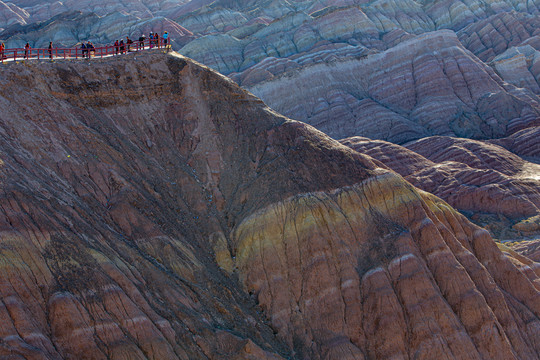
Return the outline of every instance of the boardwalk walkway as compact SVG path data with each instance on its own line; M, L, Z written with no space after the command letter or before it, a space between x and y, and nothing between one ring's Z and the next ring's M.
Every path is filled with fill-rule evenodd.
M92 49L74 48L34 48L27 51L23 48L5 49L3 53L0 53L0 60L2 63L8 61L31 60L39 60L66 59L80 59L122 55L128 53L159 48L166 48L161 37L159 40L147 39L144 42L134 41L130 44L125 44L121 46L116 46L112 45L108 46L96 47ZM170 49L170 44L166 46Z

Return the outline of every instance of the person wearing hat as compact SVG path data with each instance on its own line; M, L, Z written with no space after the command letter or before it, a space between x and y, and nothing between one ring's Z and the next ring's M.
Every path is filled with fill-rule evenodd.
M149 37L149 44L150 50L153 46L154 40L154 36L153 32L150 32Z
M144 50L145 44L144 45L145 39L146 39L144 34L142 34L139 38L139 44L138 49L140 50Z

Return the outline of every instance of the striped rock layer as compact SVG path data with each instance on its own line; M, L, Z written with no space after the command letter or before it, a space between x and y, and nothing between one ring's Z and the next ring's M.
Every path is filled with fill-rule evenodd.
M12 359L417 359L537 359L540 355L540 270L538 264L507 249L501 252L486 231L472 224L443 200L416 188L375 159L339 143L310 126L284 118L226 78L183 57L156 52L87 62L60 61L43 64L12 64L2 67L0 142L0 337L0 357Z
M474 221L485 226L499 239L513 239L521 236L534 237L540 233L540 224L536 220L540 212L540 167L537 163L540 155L538 138L539 126L518 133L514 136L491 142L486 142L448 137L428 137L401 146L380 140L371 140L366 138L356 137L345 139L340 142L356 150L373 157L401 175L415 186L440 197ZM507 144L508 150L499 145ZM518 144L521 148L515 148L513 144Z

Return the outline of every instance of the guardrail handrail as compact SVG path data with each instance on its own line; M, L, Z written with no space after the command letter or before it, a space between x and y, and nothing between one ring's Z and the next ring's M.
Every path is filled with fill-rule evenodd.
M159 39L146 39L142 42L135 40L130 44L125 43L122 45L110 45L91 48L83 48L79 47L69 48L31 48L27 50L23 48L16 48L6 49L0 53L0 62L8 61L27 60L33 59L42 60L51 60L56 58L67 59L77 59L97 57L112 56L120 55L149 49L170 47L170 38L167 39L167 44L165 47L164 39L160 37Z

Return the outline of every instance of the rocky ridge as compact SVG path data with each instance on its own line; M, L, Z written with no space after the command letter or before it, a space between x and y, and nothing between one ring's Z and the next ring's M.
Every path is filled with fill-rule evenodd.
M0 198L0 356L13 358L180 359L350 359L389 358L536 359L540 354L540 302L539 265L523 257L499 250L486 231L474 225L439 198L413 187L381 162L341 144L308 125L282 117L228 79L179 55L156 52L93 61L11 64L2 67L0 78L7 85L0 93L1 113L0 132L2 194Z
M272 107L290 117L309 123L333 137L338 139L357 135L394 142L398 144L432 135L449 135L468 138L485 139L505 137L522 129L538 125L540 120L540 99L530 91L516 87L504 82L490 67L481 62L463 47L454 33L446 30L418 36L381 53L360 58L305 65L298 69L293 68L294 76L284 74L246 87ZM242 77L236 79L242 83Z
M499 146L493 145L485 142L447 137L427 137L401 146L383 141L357 137L340 140L344 144L360 152L373 157L401 175L415 186L423 190L436 195L477 222L488 228L498 239L507 240L522 236L528 237L539 232L540 228L534 225L540 211L540 165L525 160L521 157ZM540 155L537 150L536 156Z

